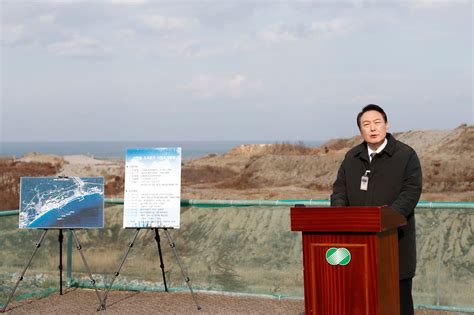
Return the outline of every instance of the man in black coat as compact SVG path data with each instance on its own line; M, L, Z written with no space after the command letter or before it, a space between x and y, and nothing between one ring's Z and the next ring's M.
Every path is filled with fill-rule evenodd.
M383 109L377 105L371 104L364 107L357 117L357 123L364 142L348 151L339 169L331 197L331 206L380 206L387 205L405 217L407 221L407 225L398 229L400 280L400 314L405 315L414 314L412 294L412 279L415 275L416 263L416 242L414 210L419 200L422 189L422 175L420 163L416 152L409 146L395 139L391 134L387 133L388 127L387 117Z

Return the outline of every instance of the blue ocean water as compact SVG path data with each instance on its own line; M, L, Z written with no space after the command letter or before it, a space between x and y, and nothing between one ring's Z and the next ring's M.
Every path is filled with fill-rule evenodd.
M182 158L196 158L212 154L222 154L242 144L259 144L263 143L267 144L282 143L299 143L299 141L201 141L103 141L89 142L82 141L78 142L0 142L0 156L21 156L27 153L32 152L61 155L84 154L91 155L96 157L117 158L124 158L128 148L146 148L169 147L182 147ZM302 142L309 147L317 147L325 141L315 140Z
M98 228L103 227L103 215L104 181L103 177L71 177L67 178L47 177L22 177L20 183L20 200L19 227L22 228Z
M88 195L81 198L75 199L60 208L52 209L29 224L27 228L103 228L103 195L97 193L95 194Z

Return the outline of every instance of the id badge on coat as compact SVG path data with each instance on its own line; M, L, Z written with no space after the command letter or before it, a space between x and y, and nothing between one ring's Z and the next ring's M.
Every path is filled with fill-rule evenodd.
M370 172L370 170L366 170L365 174L361 177L360 190L367 191L368 189L368 184L369 178L368 176Z

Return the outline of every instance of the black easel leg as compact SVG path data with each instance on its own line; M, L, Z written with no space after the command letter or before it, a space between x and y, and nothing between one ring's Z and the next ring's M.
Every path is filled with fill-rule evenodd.
M191 285L191 280L188 276L185 270L177 253L175 244L172 239L167 229L165 228L164 227L165 236L166 234L170 247L171 247L177 262L180 268L185 281L187 284L190 290L192 297L192 298L196 305L198 310L201 310L201 306L198 303L197 298L196 298Z
M1 312L4 313L19 284L19 282L23 280L23 277L26 271L29 267L43 240L45 236L49 229L45 229L41 236L39 240L35 245L36 247L29 260L18 279L10 295Z
M100 305L98 308L98 311L107 309L106 308L106 302L108 295L109 292L116 278L120 273L120 271L130 251L133 246L136 239L140 231L140 228L137 228L136 232L131 242L129 242L127 251L126 252L121 262L117 271L115 272L111 282L105 293Z
M160 237L159 232L157 228L155 228L155 239L157 243L158 247L159 256L160 260L160 266L162 273L163 280L166 293L167 291L168 293L168 289L167 287L165 273L163 260L162 256L162 252L160 242Z
M63 233L62 229L59 229L59 234L58 238L59 246L59 264L60 280L59 282L60 286L60 295L64 294L63 293L63 277L62 279L63 273L62 253L63 243Z
M81 244L80 244L75 232L73 229L70 229L70 232L71 230L73 236L76 243L76 247L78 250L80 254L85 267L90 279L91 283L94 288L95 292L100 303L102 303L102 300L95 284L95 280L93 279L92 274L86 260L84 255L81 249L83 249L82 248Z

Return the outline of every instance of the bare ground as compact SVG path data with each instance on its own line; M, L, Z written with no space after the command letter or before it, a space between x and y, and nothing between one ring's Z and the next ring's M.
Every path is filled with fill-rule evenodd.
M107 309L99 314L222 314L304 314L304 300L281 300L266 298L244 297L201 293L197 294L199 303L202 308L199 312L189 293L141 292L119 291L110 291L108 298ZM62 297L57 293L53 294L48 297L39 299L30 299L10 304L6 313L7 314L94 314L99 304L97 296L93 290L81 289L69 289ZM416 315L458 315L463 313L454 312L436 311L424 309L415 311Z

